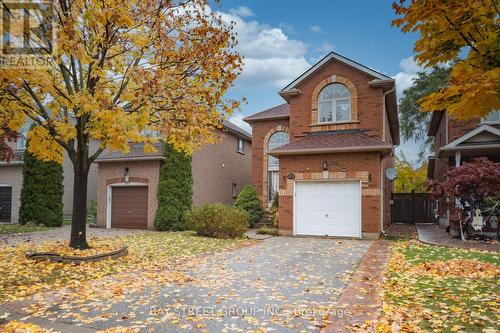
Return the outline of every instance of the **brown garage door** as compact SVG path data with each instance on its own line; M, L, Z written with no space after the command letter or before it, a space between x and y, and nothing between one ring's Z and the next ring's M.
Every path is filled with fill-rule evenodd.
M112 194L111 219L111 227L116 228L147 228L148 200L148 186L130 186L128 187L112 187Z

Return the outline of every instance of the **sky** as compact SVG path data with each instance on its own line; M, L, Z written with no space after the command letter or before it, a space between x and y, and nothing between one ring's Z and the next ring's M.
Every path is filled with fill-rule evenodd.
M241 111L232 115L229 120L251 132L250 127L242 119L249 115L285 102L276 92L300 75L329 52L334 51L396 79L398 99L404 89L409 87L417 71L421 70L413 59L413 45L417 37L417 34L404 34L397 28L391 26L391 20L396 17L391 6L392 0L361 0L357 1L323 0L306 1L292 0L222 0L219 6L212 2L211 10L220 12L226 22L234 21L239 43L237 49L244 58L243 71L227 94L229 98L240 100L245 97L248 102L241 105ZM419 143L405 142L398 147L398 152L403 152L411 160L416 160Z

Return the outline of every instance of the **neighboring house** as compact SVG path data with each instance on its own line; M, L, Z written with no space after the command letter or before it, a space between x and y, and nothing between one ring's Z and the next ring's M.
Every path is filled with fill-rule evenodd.
M141 144L131 144L131 149L127 155L120 152L105 152L95 161L99 164L97 192L98 209L97 224L104 227L118 227L154 229L154 222L157 205L157 200L156 196L160 171L164 158L162 145L157 145L158 151L154 153L145 153ZM228 121L223 122L223 139L216 144L205 145L193 154L192 162L193 184L193 205L197 206L206 203L217 203L232 204L242 187L250 183L252 144L251 135Z
M29 128L29 125L23 127L21 133L21 137L17 142L8 144L14 149L14 157L10 162L0 161L0 222L9 222L18 223L20 204L20 197L23 180L22 170L23 158L26 147L26 134ZM64 178L63 183L64 187L63 200L63 214L65 218L70 218L72 214L73 196L73 166L66 153L64 153L63 170L63 174ZM88 182L87 199L88 205L92 200L96 200L97 170L97 164L93 163L90 169ZM91 151L95 151L98 147L98 142L94 140L91 144Z
M385 177L385 170L393 166L394 146L399 144L399 127L394 79L340 55L332 52L278 93L287 103L244 118L253 127L252 182L259 194L264 207L269 207L275 195L279 192L279 229L282 234L376 238L390 221L390 196L393 184Z
M428 130L428 135L434 138L434 146L435 156L429 157L428 170L428 178L435 181L443 180L450 168L459 166L464 162L479 157L486 157L495 162L500 162L500 111L492 111L486 118L479 118L477 117L466 120L459 120L449 117L446 112L442 111L433 113ZM440 225L444 227L449 225L449 212L438 200L438 207L437 211Z
M124 182L124 168L128 166L129 183L115 191L114 202L114 209L119 209L120 205L126 208L133 207L136 203L143 206L143 212L137 211L138 223L132 227L146 227L140 221L147 220L147 226L152 229L156 202L156 188L161 162L163 158L161 144L158 153L152 154L145 154L141 145L132 144L129 154L105 151L101 157L91 167L88 182L88 204L93 200L99 199L99 224L107 225L107 212L106 193L108 186L116 189L119 185L114 181ZM198 205L207 202L231 203L243 186L250 183L251 151L251 135L228 121L224 121L223 126L224 137L221 142L213 145L205 145L193 154L193 204ZM23 138L13 145L15 156L9 163L0 161L0 222L18 222L20 203L20 194L22 186L22 161L25 149L25 136L26 128ZM63 162L64 178L64 191L63 200L65 217L70 218L72 214L73 182L73 167L66 155ZM91 151L97 149L99 141L92 141L91 146ZM143 184L131 190L131 185ZM119 220L112 226L120 226ZM148 191L144 190L144 185L148 185ZM124 220L128 219L128 209ZM115 219L120 211L114 215ZM133 214L137 212L132 208Z

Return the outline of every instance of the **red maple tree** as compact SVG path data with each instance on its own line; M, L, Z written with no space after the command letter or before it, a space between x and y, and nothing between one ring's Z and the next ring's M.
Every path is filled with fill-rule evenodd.
M445 181L437 182L432 182L430 185L432 196L437 199L444 198L455 198L459 204L457 208L453 199L449 201L453 208L469 212L473 212L477 209L483 209L485 203L485 199L489 197L500 197L500 163L493 162L484 157L473 159L473 162L464 162L461 166L452 169L447 173Z

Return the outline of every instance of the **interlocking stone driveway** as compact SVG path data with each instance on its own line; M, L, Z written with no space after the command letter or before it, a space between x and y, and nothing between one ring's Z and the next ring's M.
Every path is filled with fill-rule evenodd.
M318 332L328 314L335 313L334 303L341 293L352 272L370 245L370 241L275 237L260 242L256 245L200 257L187 271L194 281L176 285L149 286L115 297L104 298L98 293L87 299L67 299L55 302L34 316L98 330L119 326L137 328L144 332ZM48 300L38 299L42 304Z

